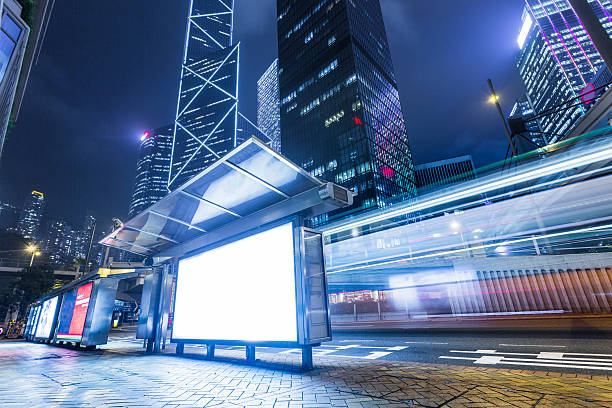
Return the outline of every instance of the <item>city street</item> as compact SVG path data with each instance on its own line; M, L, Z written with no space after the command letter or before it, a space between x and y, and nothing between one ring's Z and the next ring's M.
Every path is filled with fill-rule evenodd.
M524 332L509 331L505 332L438 332L429 334L419 333L334 333L334 340L314 349L314 355L320 357L426 363L483 367L507 368L545 372L612 376L612 341L608 333L554 334L531 334ZM142 346L142 340L135 340L135 332L131 329L111 333L111 340L106 348L113 348L120 344L138 345ZM257 348L262 352L300 357L301 350L296 349ZM244 347L235 346L216 346L220 350L244 351ZM186 348L201 349L201 353L205 353L205 346L190 346ZM174 350L174 346L168 343L167 350Z
M145 354L136 340L114 334L113 341L95 351L78 351L70 348L21 342L0 342L0 348L3 382L0 394L1 406L14 407L38 406L51 407L239 407L250 406L273 407L480 407L503 406L530 407L612 407L612 383L607 375L560 373L557 367L521 367L466 364L466 360L437 360L439 356L453 354L451 348L462 346L462 350L475 350L482 347L491 347L503 337L460 336L446 335L426 336L418 335L386 336L336 336L336 340L314 356L315 370L306 373L298 371L299 357L293 351L261 349L253 365L246 364L242 350L219 349L215 361L205 360L202 348L187 347L184 356L173 355L173 347L158 355ZM594 341L583 349L577 347L578 340L539 339L546 347L535 347L536 353L566 345L568 350L593 351L604 343ZM504 340L531 346L534 339L517 336ZM519 350L520 346L501 346L497 343L498 351ZM434 361L438 364L409 362L417 359Z

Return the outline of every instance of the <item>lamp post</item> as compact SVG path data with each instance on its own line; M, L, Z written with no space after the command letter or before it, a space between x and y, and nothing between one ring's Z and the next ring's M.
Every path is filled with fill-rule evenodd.
M517 156L517 152L513 142L511 133L505 118L501 107L499 103L499 96L495 92L491 79L488 79L488 84L491 94L490 99L489 97L489 102L494 103L496 106L500 116L512 150L513 156Z
M27 247L27 251L32 252L32 254L29 266L31 267L33 265L33 261L35 256L40 256L41 254L38 250L37 252L37 247L33 245L31 245Z

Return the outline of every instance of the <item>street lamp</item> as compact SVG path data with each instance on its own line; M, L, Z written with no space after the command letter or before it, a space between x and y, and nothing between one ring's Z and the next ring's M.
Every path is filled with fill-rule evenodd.
M29 252L32 252L32 254L30 262L30 268L33 264L33 261L35 256L40 256L41 254L38 250L37 252L37 247L33 245L29 245L27 248L28 253Z
M495 104L497 108L498 112L503 123L504 128L509 141L513 156L518 156L516 148L514 145L511 133L505 118L500 104L499 102L500 98L498 94L496 93L492 83L491 79L489 79L488 84L491 94L489 98L489 102Z

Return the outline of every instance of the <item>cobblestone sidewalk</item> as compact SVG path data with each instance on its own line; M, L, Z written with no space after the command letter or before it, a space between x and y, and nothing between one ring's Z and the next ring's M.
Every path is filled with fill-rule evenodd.
M298 372L295 367L299 362L295 356L258 353L259 360L253 365L247 365L241 352L233 351L219 351L217 360L211 361L203 359L201 349L187 348L185 356L177 356L169 352L161 355L146 355L138 348L108 349L88 352L21 342L17 343L0 343L0 403L4 407L271 407L411 407L612 407L612 380L604 376L572 375L514 370L343 359L315 358L316 369L306 373Z

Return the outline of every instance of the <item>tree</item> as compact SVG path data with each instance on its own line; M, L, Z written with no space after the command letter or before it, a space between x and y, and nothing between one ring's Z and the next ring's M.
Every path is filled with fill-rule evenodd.
M28 306L37 299L53 290L59 282L54 276L54 269L50 266L33 266L24 269L19 273L17 279L10 284L7 290L0 294L0 316L5 316L7 312L11 314L18 311L18 319L24 316Z

